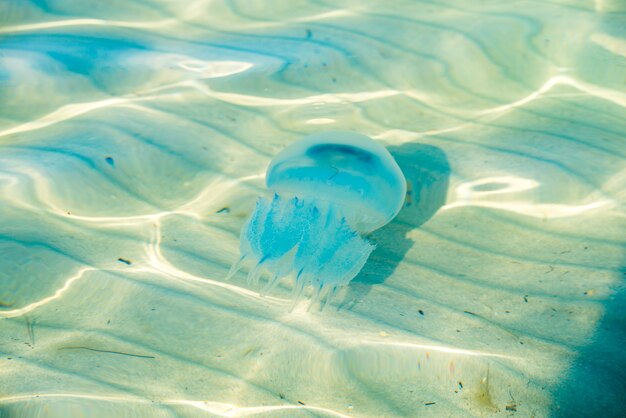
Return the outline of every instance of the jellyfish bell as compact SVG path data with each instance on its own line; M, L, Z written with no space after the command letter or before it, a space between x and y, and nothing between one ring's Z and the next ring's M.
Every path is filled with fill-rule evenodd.
M384 147L363 135L351 132L325 132L311 135L293 143L278 154L272 161L267 171L266 184L269 189L283 196L298 196L304 198L312 198L331 203L341 210L349 224L359 232L367 233L382 227L393 219L401 209L404 202L406 191L406 181L397 163Z
M241 230L240 243L241 256L228 273L227 280L237 272L244 260L252 263L247 280L255 285L265 270L271 276L262 292L270 291L282 277L293 277L296 299L305 286L313 286L314 300L325 297L327 304L338 287L347 285L358 273L375 247L362 235L382 227L393 219L401 209L406 195L406 182L400 168L386 149L366 136L349 132L326 132L306 137L290 145L272 159L267 171L266 182L268 189L274 192L272 199L259 198L255 209Z

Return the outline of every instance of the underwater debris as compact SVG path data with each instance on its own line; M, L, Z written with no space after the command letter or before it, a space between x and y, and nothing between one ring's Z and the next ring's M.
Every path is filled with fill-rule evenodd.
M127 353L116 351L97 349L88 347L80 346L71 346L67 347L60 347L59 350L77 350L79 349L103 353L121 355L125 356L150 359L154 359L157 357L152 356Z
M122 258L118 258L118 261L128 265L132 265L132 262L126 259Z

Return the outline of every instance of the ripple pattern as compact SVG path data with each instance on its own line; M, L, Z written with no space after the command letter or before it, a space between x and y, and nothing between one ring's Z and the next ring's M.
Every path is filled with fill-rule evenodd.
M0 417L71 416L175 416L474 417L623 416L626 385L624 344L626 193L626 5L621 1L364 1L276 0L108 1L33 0L0 2L0 318ZM263 188L263 173L272 156L303 135L329 129L356 131L377 139L395 156L410 183L406 205L396 220L370 237L378 245L362 272L325 312L308 311L303 301L290 313L290 288L287 281L268 297L246 285L245 271L224 282L229 267L238 257L238 232Z

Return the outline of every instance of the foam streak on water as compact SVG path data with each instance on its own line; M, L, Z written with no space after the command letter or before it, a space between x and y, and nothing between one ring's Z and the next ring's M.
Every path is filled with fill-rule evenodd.
M626 5L621 1L317 1L194 0L92 1L0 1L0 416L221 416L438 417L535 416L623 416L625 384L624 284L626 213ZM224 282L229 267L238 257L238 233L263 189L263 173L272 156L298 138L324 129L358 131L383 143L396 158L410 184L407 205L395 221L368 237L378 245L360 275L321 314L301 300L292 311L288 281L265 297L246 283L246 270Z

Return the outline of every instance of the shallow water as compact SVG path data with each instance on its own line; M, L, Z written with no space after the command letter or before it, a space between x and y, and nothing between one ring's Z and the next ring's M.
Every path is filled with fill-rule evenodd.
M358 417L623 416L626 389L624 247L626 184L626 4L622 1L335 1L187 1L31 1L0 2L0 417L67 416L353 416ZM379 245L360 274L326 311L308 311L304 300L289 313L291 286L286 282L265 298L245 282L245 271L225 283L228 268L238 257L238 232L263 188L264 171L272 156L303 135L330 129L352 130L375 138L392 152L408 179L411 195L397 219L370 237Z

